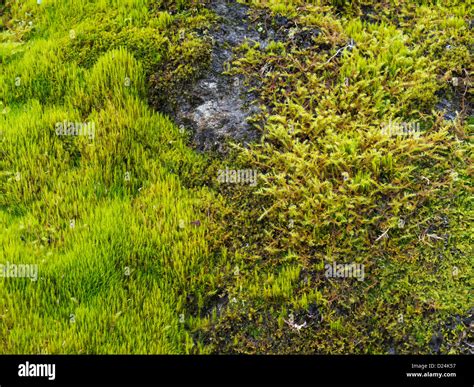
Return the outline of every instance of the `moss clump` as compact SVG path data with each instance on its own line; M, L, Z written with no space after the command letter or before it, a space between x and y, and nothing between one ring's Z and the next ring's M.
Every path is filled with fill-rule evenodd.
M182 94L188 86L203 74L203 72L210 66L212 43L205 33L214 17L202 6L196 7L196 2L184 2L176 6L180 11L175 18L167 42L167 49L163 56L163 60L155 69L150 78L150 87L149 98L152 105L159 110L166 112L173 109L176 102L176 96Z
M144 66L147 74L151 73L162 60L163 54L167 48L167 38L158 28L148 27L130 26L124 29L104 26L99 30L89 24L86 26L80 27L74 33L76 37L67 39L67 51L66 56L67 60L74 61L83 67L90 68L102 54L114 49L123 48L128 49Z
M167 111L170 107L172 108L176 103L175 97L183 92L187 85L197 79L210 64L210 57L211 47L210 43L205 43L198 38L180 42L176 42L170 45L165 59L162 64L150 78L150 98L151 104L161 111Z
M0 353L205 353L207 349L193 339L192 332L207 323L207 318L194 318L187 308L187 294L195 294L200 308L213 296L208 293L222 281L215 266L222 266L221 256L209 250L216 242L205 233L210 229L214 238L222 231L213 221L219 199L204 186L188 188L182 183L202 180L206 159L186 147L186 139L169 119L151 110L146 101L146 73L164 57L155 55L163 46L151 37L151 28L158 28L143 1L112 2L88 2L69 0L40 5L32 1L14 7L14 15L31 12L34 26L27 38L15 24L9 30L9 45L1 45L7 61L2 60L0 76L0 221L0 263L39 265L37 282L26 278L1 278L0 297ZM69 133L57 135L57 124L69 127L69 123L94 123L94 138ZM138 26L123 26L124 15L136 17L142 36L135 36ZM86 55L91 36L105 39ZM106 32L109 24L114 26L117 36Z
M9 18L9 4L5 4L3 1L0 5L0 31L3 31L6 27L5 25Z

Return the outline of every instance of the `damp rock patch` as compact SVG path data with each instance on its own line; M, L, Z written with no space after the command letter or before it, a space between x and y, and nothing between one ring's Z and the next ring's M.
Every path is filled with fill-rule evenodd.
M254 140L258 137L257 132L248 121L249 117L258 112L258 107L252 103L256 98L245 87L240 78L225 75L225 67L233 58L233 49L247 40L265 45L258 33L248 22L248 7L234 1L212 0L208 6L219 18L217 25L213 26L209 34L213 43L210 65L201 77L195 83L182 87L181 94L177 95L171 105L165 106L167 113L171 115L177 124L193 132L194 144L197 149L202 151L219 150L228 138L241 142Z
M469 81L467 75L466 78L459 77L454 77L450 82L450 86L442 90L437 93L439 100L436 106L436 110L443 112L445 120L453 121L459 114L463 119L466 118L472 117L473 111L471 102L466 94L467 94Z

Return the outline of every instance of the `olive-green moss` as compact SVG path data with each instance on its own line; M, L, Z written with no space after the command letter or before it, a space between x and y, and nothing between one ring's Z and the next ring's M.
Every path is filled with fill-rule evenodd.
M235 298L223 317L216 320L209 331L215 351L257 353L428 353L438 350L432 346L432 339L453 316L466 316L474 302L468 288L472 273L472 238L468 218L472 211L469 199L469 146L465 111L453 122L446 121L435 109L440 91L450 87L442 76L448 67L459 75L459 68L468 68L467 55L468 21L461 4L413 7L406 3L392 4L385 9L392 15L410 15L410 27L401 28L391 19L361 22L357 16L339 16L344 2L313 5L300 1L288 6L280 2L250 2L269 7L274 13L295 17L297 28L315 28L322 32L307 49L290 44L271 44L265 53L244 44L234 70L247 76L249 84L258 84L263 110L262 140L248 149L241 148L237 162L244 168L256 168L261 175L259 186L253 193L227 192L232 210L226 221L233 232L226 241L240 267L240 275L226 287L230 298ZM363 263L366 280L325 278L324 263ZM423 27L452 13L457 15L449 22L436 25L434 36L448 35L459 56L447 54L425 37ZM419 138L407 136L387 136L381 129L390 121L420 123ZM457 334L444 331L440 352L458 353L465 350L458 338L470 328L458 322ZM290 313L297 324L307 324L298 330L288 323Z

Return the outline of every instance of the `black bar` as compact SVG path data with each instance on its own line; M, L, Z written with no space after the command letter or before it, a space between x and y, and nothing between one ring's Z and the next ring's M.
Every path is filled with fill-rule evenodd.
M273 384L296 385L384 385L473 386L473 376L472 357L455 355L411 356L386 355L382 356L327 356L323 355L305 356L236 356L232 355L206 356L147 356L117 355L98 356L82 355L66 356L46 355L38 356L16 355L0 355L0 386L19 385L72 385L76 384L125 385L172 385L253 384L258 385ZM19 366L28 362L29 366L36 364L55 364L54 380L48 380L48 376L19 376ZM428 376L428 373L456 373L455 377L441 376ZM426 376L408 377L406 373L420 373Z

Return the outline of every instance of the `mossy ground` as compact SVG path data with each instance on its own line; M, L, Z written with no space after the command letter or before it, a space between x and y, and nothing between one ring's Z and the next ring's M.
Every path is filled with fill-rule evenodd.
M262 140L246 148L238 146L226 159L193 151L188 137L165 116L152 109L197 78L208 64L211 44L201 32L217 21L202 2L131 0L8 2L0 15L0 240L0 261L39 265L39 279L0 279L0 353L457 353L469 351L465 343L472 339L472 186L470 109L472 62L470 54L472 8L460 1L368 2L247 1L262 35L270 22L288 38L261 49L249 43L237 48L231 72L245 76L250 87L258 87ZM217 184L217 169L228 167L258 170L258 187ZM324 263L363 263L366 279L324 278ZM95 139L56 136L55 123L65 121L96 123ZM380 128L388 122L421 122L421 136L387 136ZM455 100L459 115L437 110L442 99ZM302 329L289 326L290 315Z

